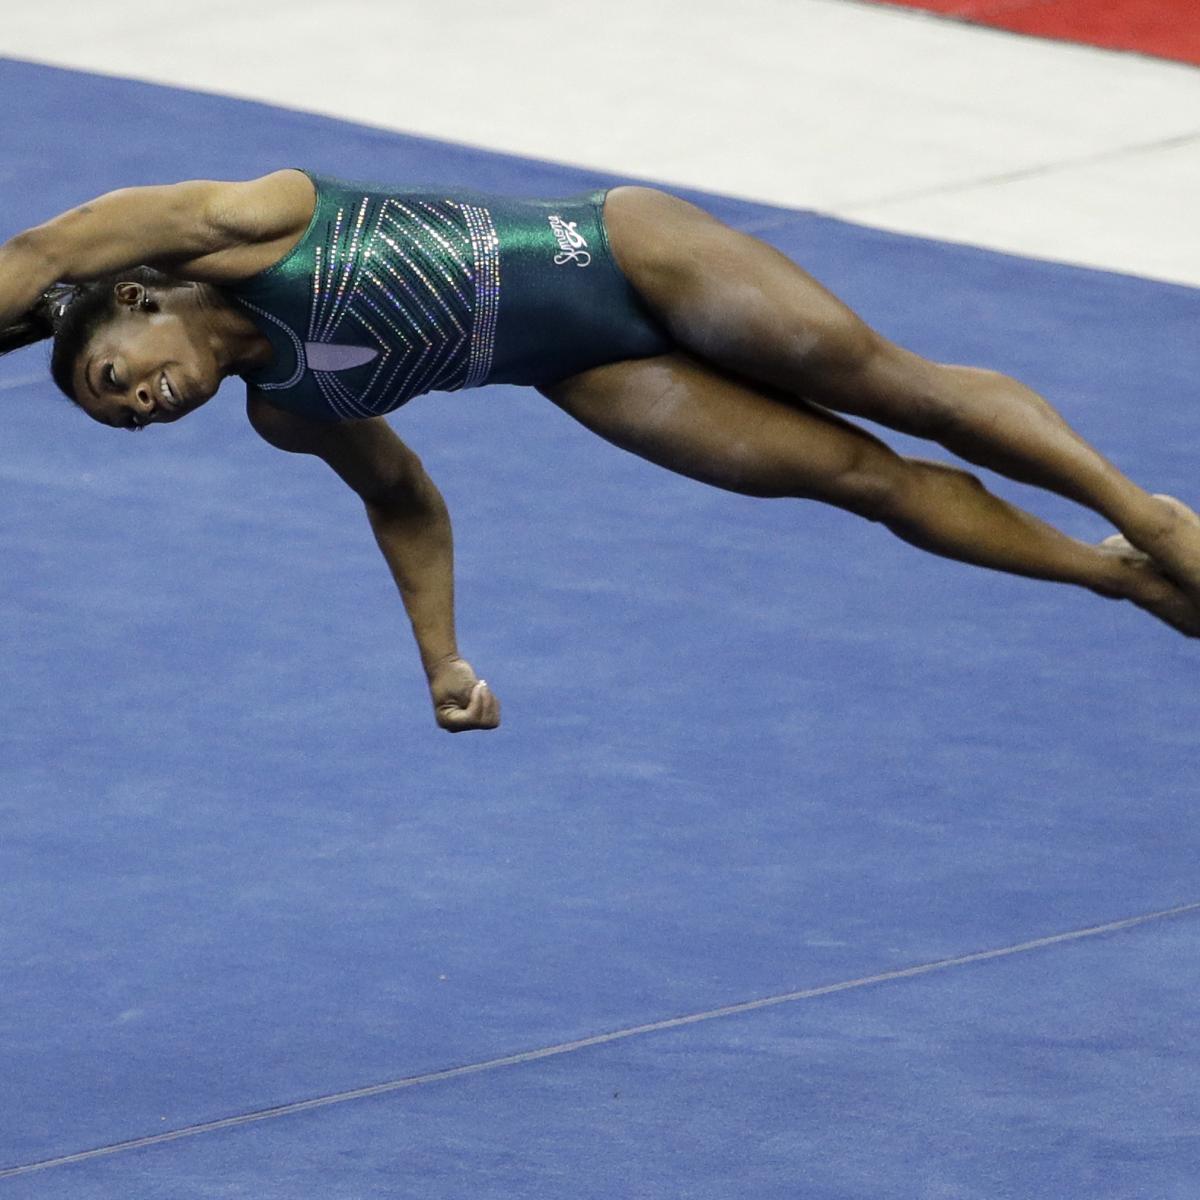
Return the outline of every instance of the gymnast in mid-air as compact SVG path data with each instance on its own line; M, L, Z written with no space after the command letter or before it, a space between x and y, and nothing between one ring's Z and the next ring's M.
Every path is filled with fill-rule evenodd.
M194 181L113 191L19 234L0 247L0 354L52 336L51 372L60 389L98 423L129 431L177 421L208 401L228 375L245 380L249 423L272 446L321 458L359 495L411 620L438 723L452 732L498 725L498 698L459 653L455 635L451 523L440 492L383 416L421 393L502 382L532 386L601 437L675 472L745 495L820 500L880 523L918 548L978 566L1077 586L1139 606L1189 637L1200 636L1200 519L1176 499L1144 492L1083 440L1034 392L999 372L930 362L884 339L785 255L662 190L628 185L561 200L521 200L454 189L436 191L346 182L294 168L243 182ZM936 442L959 458L1069 498L1101 514L1119 531L1096 546L1076 540L986 490L975 476L952 465L900 456L846 415Z

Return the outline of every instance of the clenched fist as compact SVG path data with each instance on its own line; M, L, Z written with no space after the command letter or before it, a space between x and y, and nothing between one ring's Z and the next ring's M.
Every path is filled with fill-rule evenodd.
M476 729L495 729L500 723L500 703L485 681L478 678L470 664L462 658L452 657L434 666L429 678L429 686L438 725L452 733Z

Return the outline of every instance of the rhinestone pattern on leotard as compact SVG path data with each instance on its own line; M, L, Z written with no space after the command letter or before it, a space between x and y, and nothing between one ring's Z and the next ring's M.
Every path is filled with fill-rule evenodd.
M311 370L312 375L330 409L343 419L367 418L391 410L414 396L433 390L455 390L477 386L486 380L493 363L500 294L499 241L491 215L485 207L444 199L362 196L351 206L339 207L322 244L315 245L306 343L376 350L369 372L352 386L345 371ZM297 353L297 368L290 379L257 385L266 392L295 386L307 366L298 337L288 331ZM241 302L271 321L274 317L244 298Z

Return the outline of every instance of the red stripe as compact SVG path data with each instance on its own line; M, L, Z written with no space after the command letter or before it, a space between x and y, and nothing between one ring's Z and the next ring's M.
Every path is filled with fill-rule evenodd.
M1074 41L1102 47L1134 51L1200 65L1200 3L1195 0L881 0L886 3L925 10L1027 34Z

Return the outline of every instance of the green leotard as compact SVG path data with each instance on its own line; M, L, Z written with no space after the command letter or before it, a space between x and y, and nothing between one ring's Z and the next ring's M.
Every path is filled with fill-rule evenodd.
M462 191L413 190L346 182L306 172L316 188L317 202L308 230L293 250L266 271L222 288L242 304L276 351L271 366L243 377L275 406L323 420L360 419L385 413L426 391L468 388L493 382L544 385L601 364L669 352L672 343L635 294L611 254L603 222L604 190L562 200L529 200Z

